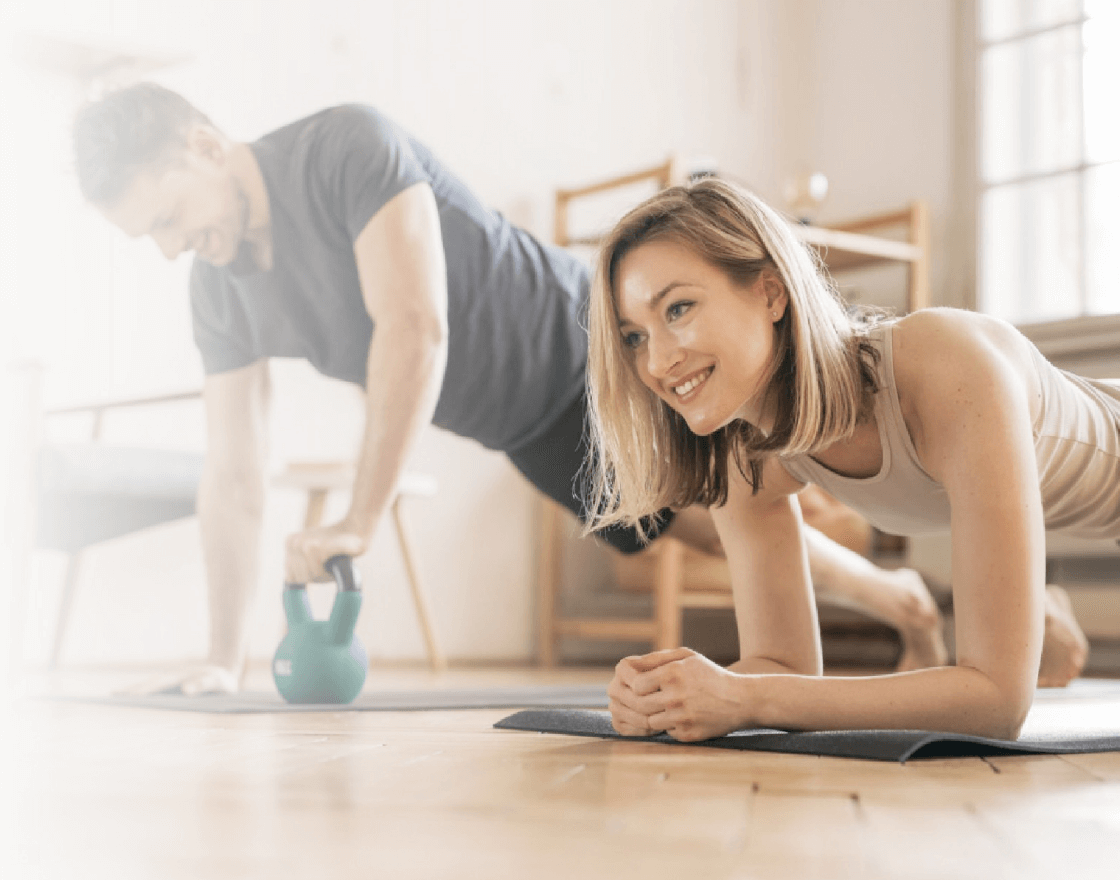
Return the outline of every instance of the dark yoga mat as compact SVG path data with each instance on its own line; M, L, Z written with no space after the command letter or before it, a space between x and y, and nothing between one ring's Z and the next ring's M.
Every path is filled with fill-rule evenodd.
M539 707L602 707L607 705L606 686L572 685L552 685L431 690L372 691L363 693L351 704L288 704L276 693L245 692L231 695L212 694L189 697L180 694L164 693L144 696L126 695L94 696L51 696L47 699L139 708L218 713L255 713L353 711L401 711Z
M613 731L608 712L571 709L530 709L516 713L496 723L495 728L728 749L763 751L900 762L920 758L1120 751L1120 682L1077 682L1067 690L1040 691L1019 741L1010 741L931 731L895 730L791 732L764 729L740 731L717 738L685 745L664 734L653 737L623 737Z

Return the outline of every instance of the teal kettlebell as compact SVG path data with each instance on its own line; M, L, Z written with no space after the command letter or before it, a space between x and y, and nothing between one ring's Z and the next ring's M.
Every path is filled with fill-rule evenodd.
M323 567L335 578L338 589L329 618L323 621L312 619L306 584L284 584L283 603L289 630L278 647L273 660L273 675L278 691L290 703L309 703L346 704L352 702L362 689L367 672L368 660L366 651L354 632L362 601L360 580L351 558L339 555L327 560Z

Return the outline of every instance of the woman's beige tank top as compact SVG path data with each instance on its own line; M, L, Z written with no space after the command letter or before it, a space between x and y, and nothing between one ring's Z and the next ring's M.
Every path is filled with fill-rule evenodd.
M1086 379L1054 367L1031 345L1033 364L1042 394L1032 415L1035 449L1047 529L1065 531L1082 537L1120 539L1120 383ZM891 339L893 324L885 324L873 331L870 340L880 353L877 365L878 388L873 409L884 454L879 474L864 479L841 476L806 455L782 459L786 470L798 480L814 483L856 510L881 531L892 534L907 535L949 531L950 505L946 491L922 468L902 416L895 384Z

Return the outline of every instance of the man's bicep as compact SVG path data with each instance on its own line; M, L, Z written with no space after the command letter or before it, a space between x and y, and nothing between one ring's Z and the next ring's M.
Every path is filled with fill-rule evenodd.
M354 250L365 305L377 328L386 332L422 330L442 336L446 333L447 311L447 272L438 209L432 189L426 184L415 184L393 198L371 219L355 241Z
M261 359L245 367L206 376L203 391L207 428L207 467L217 472L235 474L263 470L267 446L267 429L270 386L267 360Z

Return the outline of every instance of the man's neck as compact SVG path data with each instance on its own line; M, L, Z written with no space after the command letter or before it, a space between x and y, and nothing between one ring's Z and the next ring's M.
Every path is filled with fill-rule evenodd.
M266 270L271 268L272 245L270 207L267 188L257 160L248 144L235 142L230 149L230 158L232 169L248 208L244 238L244 242L251 247L258 266Z

